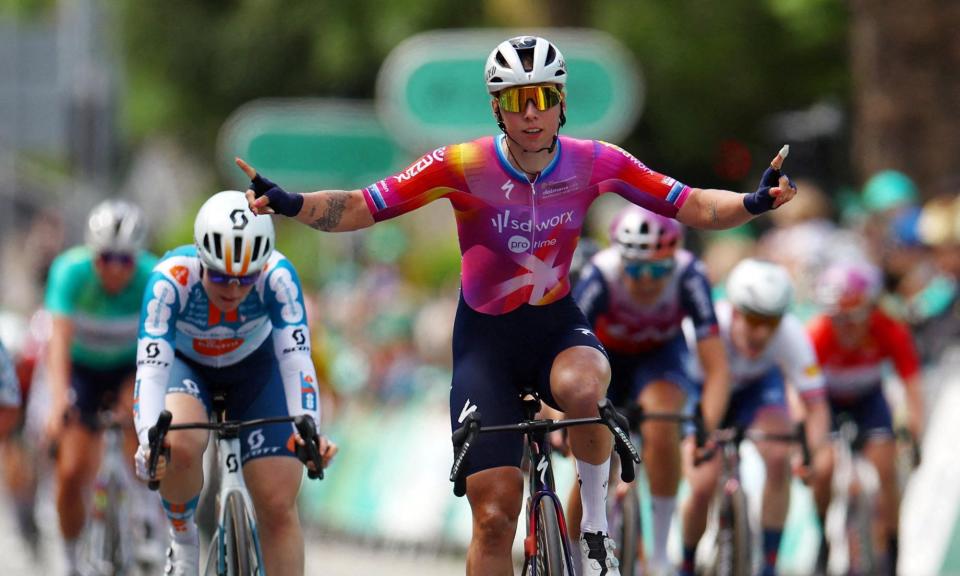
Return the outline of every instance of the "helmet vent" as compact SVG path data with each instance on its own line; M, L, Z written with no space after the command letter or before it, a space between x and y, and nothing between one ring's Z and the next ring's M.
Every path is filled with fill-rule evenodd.
M509 67L509 66L505 58L502 53L503 52L498 52L496 56L496 60L499 65L505 67Z
M267 252L271 250L271 243L269 238L267 238L264 245L264 252Z
M639 230L639 234L648 234L649 232L649 224L644 220L641 224Z
M203 249L209 253L211 251L210 244L209 234L205 234L203 237Z
M252 261L256 261L260 253L260 249L262 242L263 238L260 236L256 236L254 242L252 257Z
M238 264L241 260L241 255L243 244L243 238L240 236L236 236L232 239L234 240L234 245L233 262Z
M545 61L545 65L552 64L556 57L556 50L552 45L548 45L548 50Z
M220 260L223 256L222 243L222 234L214 232L213 236L214 252L216 258Z

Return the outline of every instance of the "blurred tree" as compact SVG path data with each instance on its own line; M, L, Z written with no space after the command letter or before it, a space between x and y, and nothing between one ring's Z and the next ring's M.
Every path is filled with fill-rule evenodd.
M852 20L850 43L854 89L854 164L861 182L880 169L893 168L902 170L915 178L924 196L931 197L939 192L938 187L946 178L960 175L957 164L960 153L960 51L960 4L955 0L917 0L907 10L901 3L889 1L856 0L851 2Z

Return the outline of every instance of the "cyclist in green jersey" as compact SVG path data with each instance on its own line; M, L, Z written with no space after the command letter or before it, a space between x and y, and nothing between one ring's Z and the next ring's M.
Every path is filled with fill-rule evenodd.
M131 426L126 444L131 462L137 445L132 428L132 404L139 315L143 292L150 273L157 261L156 257L142 249L146 235L146 221L139 207L123 200L106 200L90 212L84 245L74 247L59 255L51 265L44 305L52 316L52 333L47 356L48 380L52 400L46 430L47 440L57 445L56 478L56 504L69 574L77 573L77 543L86 521L85 503L99 464L99 445L101 438L98 413L119 403L118 413L130 415Z

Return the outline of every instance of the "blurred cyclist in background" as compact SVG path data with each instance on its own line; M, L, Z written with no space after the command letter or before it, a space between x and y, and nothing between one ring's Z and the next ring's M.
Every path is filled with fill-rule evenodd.
M308 414L319 427L320 409L315 369L311 360L311 340L300 282L292 264L275 249L275 231L270 217L253 215L242 192L224 191L211 196L199 210L194 225L194 244L169 251L152 272L143 298L137 356L135 415L140 446L136 454L137 474L148 480L149 431L165 408L173 414L172 424L208 421L214 391L227 389L227 418L234 421ZM244 479L254 504L266 573L295 576L304 572L304 542L296 505L303 469L296 457L307 458L298 448L304 443L290 422L243 429L240 435ZM170 464L162 456L157 471L163 505L169 520L171 541L165 575L196 576L199 571L199 539L195 515L204 478L202 458L210 434L203 430L175 430L167 436ZM322 437L316 438L325 466L334 455L337 447Z
M77 542L86 521L88 494L100 462L100 411L116 406L117 413L129 419L135 367L137 323L143 291L156 258L143 249L147 232L147 222L138 206L122 200L107 200L96 206L89 215L84 244L70 249L58 256L51 266L44 305L52 316L52 333L47 349L47 375L51 404L46 430L46 438L56 449L56 500L68 571L77 572ZM131 427L128 444L131 458L136 446Z
M13 359L1 340L0 343L0 440L4 439L16 426L20 416L21 398L20 384Z
M807 434L815 471L824 470L829 428L829 414L823 380L813 348L800 321L789 312L793 290L789 275L783 267L762 260L746 259L733 269L726 283L727 299L718 303L717 314L730 368L732 393L722 427L734 426L776 434L789 434L795 429L788 408L786 384L790 384L799 394L806 410ZM766 474L763 493L761 518L764 576L774 574L784 525L789 507L792 447L783 443L758 441L757 448L764 462ZM721 461L716 457L698 466L693 465L695 448L693 439L688 439L685 449L687 472L691 493L683 508L683 557L682 574L693 574L696 547L705 530L709 504L716 490ZM807 477L811 472L797 468L797 472Z
M682 249L683 229L677 221L632 205L620 212L613 220L610 229L611 246L595 255L574 290L574 297L609 356L612 376L608 396L618 407L637 402L647 412L682 413L688 398L699 396L694 377L690 372L690 352L681 325L685 318L691 319L696 333L696 347L704 375L704 409L707 428L712 430L724 414L729 394L729 382L726 357L703 264L689 251ZM653 549L647 560L648 574L668 573L667 541L681 475L680 427L674 422L650 421L642 424L643 458L652 498L653 526ZM571 527L578 527L581 514L579 492L575 490L571 495L568 512Z
M461 298L454 327L452 388L450 398L451 426L458 430L469 413L479 410L486 424L514 424L522 417L521 386L532 386L547 404L575 418L598 416L597 402L605 397L611 371L605 352L571 297L568 273L588 207L601 194L611 192L692 226L716 229L737 226L792 199L797 190L780 170L784 156L778 155L764 174L758 191L747 194L691 187L652 170L619 147L600 141L559 136L566 119L566 62L557 47L543 37L519 36L500 43L490 54L483 72L492 114L503 134L435 149L403 171L358 190L324 190L308 194L288 193L238 158L237 162L251 180L248 198L256 213L278 213L327 232L357 230L406 213L443 197L454 207L462 255ZM473 514L473 533L467 560L467 573L488 576L512 574L511 548L522 503L522 438L518 435L482 434L466 462L466 492ZM573 427L568 434L579 474L584 510L580 544L585 575L613 576L619 573L607 529L605 500L613 438L604 426Z
M897 485L896 463L897 457L890 406L885 398L882 384L887 363L891 362L905 389L908 412L907 428L917 441L922 437L924 412L920 364L911 335L906 327L886 314L876 305L882 291L880 270L871 265L858 262L834 264L825 271L818 282L818 299L825 312L811 321L808 329L825 376L830 406L836 428L838 415L847 414L867 438L862 452L877 470L881 486L879 500L882 539L877 544L879 552L887 551L890 573L894 574L897 562L900 490ZM830 473L817 476L814 488L816 504L821 520L825 517L831 495ZM828 459L828 471L832 471L832 459Z

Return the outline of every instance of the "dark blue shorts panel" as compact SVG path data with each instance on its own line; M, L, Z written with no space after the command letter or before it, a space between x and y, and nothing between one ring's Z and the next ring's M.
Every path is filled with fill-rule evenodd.
M733 393L731 396L726 416L723 423L724 426L736 426L747 429L753 422L760 409L772 407L786 409L787 405L784 379L781 370L775 367L769 370L766 374Z
M893 437L893 426L891 410L880 385L870 391L853 399L846 399L830 398L829 402L832 415L832 427L834 431L839 430L840 416L845 415L854 421L860 433L872 437Z
M648 382L661 380L670 382L676 385L689 397L695 396L699 390L699 385L690 374L690 351L682 334L647 353L628 355L609 352L612 376L608 397L616 406L622 406L637 399Z
M237 364L219 368L204 366L178 354L175 358L168 383L167 394L184 393L192 395L203 403L209 414L212 410L213 390L227 389L227 418L231 420L245 420L287 416L288 412L282 380L271 340L268 339L260 348ZM241 460L245 464L248 460L267 456L296 456L287 446L293 430L292 424L286 423L244 429L241 433Z
M571 297L567 297L547 306L523 306L509 313L497 316L482 314L471 309L461 297L454 326L453 341L453 378L450 396L450 415L452 429L457 429L468 413L477 410L481 413L481 425L515 424L524 417L519 392L525 388L532 388L546 404L559 408L550 391L550 372L554 358L565 349L576 346L589 346L606 353ZM521 434L513 433L481 434L469 454L465 469L467 475L494 467L520 465L523 447Z
M133 364L119 368L107 369L99 369L87 367L74 363L71 369L70 393L72 406L76 409L80 422L88 428L95 430L99 429L98 414L101 410L109 409L115 404L121 389L125 381L133 382L136 368Z

